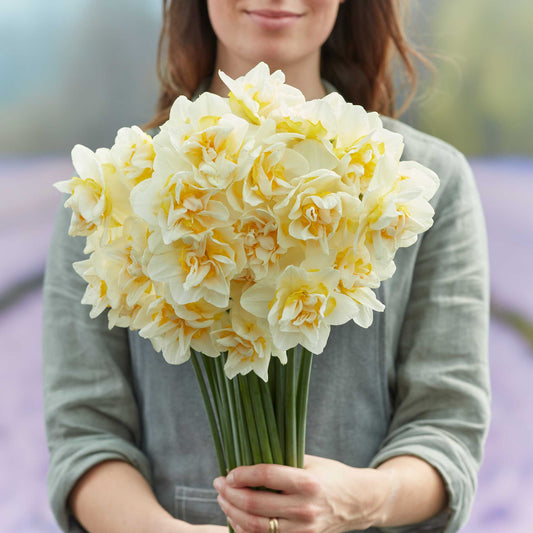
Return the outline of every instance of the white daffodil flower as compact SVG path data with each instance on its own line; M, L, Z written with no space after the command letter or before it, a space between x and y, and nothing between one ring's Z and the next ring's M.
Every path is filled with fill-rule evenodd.
M253 370L265 383L268 379L268 365L272 356L278 357L284 365L287 361L286 352L278 349L273 345L269 326L266 320L260 319L244 310L239 304L238 298L234 298L230 314L225 316L220 328L212 331L212 337L218 349L227 353L227 359L224 369L227 377L231 379L238 374L245 375Z
M327 101L323 99L317 99L294 105L282 105L271 113L271 115L277 123L277 131L296 133L304 135L306 139L311 139L323 141L326 145L330 143L330 139L334 138L336 134L337 124L337 119L331 107Z
M269 202L275 198L287 195L292 189L291 181L296 177L307 173L309 166L305 158L297 152L286 147L285 143L278 142L265 147L254 161L252 166L246 177L242 181L242 202L250 206L258 206Z
M181 171L192 172L200 187L225 189L235 177L235 173L245 173L243 158L239 155L249 126L248 122L231 114L227 100L209 93L205 93L192 103L183 97L178 98L172 108L169 120L162 126L159 134L155 136L153 142L156 155L154 162L154 179L161 184L165 184L168 178Z
M337 172L342 175L344 184L353 187L353 193L357 196L365 194L374 175L377 163L385 154L391 159L398 162L403 150L403 142L402 138L399 134L380 128L369 133L357 139L350 145L342 150L336 149L335 152L340 159L340 163Z
M327 266L332 266L340 273L340 282L339 286L342 287L341 292L345 289L350 289L354 287L361 287L378 288L381 280L377 273L375 272L371 257L365 249L355 252L352 245L338 251L332 265L330 263L328 258ZM315 258L314 264L318 267L320 265Z
M211 336L211 330L220 328L221 321L226 314L226 308L222 308L216 307L202 299L186 304L180 305L175 302L167 288L166 299L172 306L176 315L195 331L190 342L191 347L195 350L211 357L219 356L220 351L215 345Z
M266 318L271 328L274 345L282 351L300 344L315 354L320 354L326 345L331 325L343 324L351 318L350 310L353 306L352 301L336 290L340 277L339 273L332 268L312 271L291 265L276 279L268 278L257 283L245 291L241 298L241 305L246 310L259 318Z
M277 218L270 210L264 209L252 209L247 211L235 222L234 229L236 238L240 240L243 244L247 262L247 267L253 274L253 279L257 281L267 276L275 267L283 256L285 255L286 249L281 246L278 241L279 222Z
M355 246L364 246L375 259L377 264L386 265L391 262L397 249L401 247L409 246L417 240L417 235L431 227L434 211L429 201L438 187L438 178L434 172L411 162L398 164L391 157L385 156L377 163L375 175L363 199L361 209L362 215Z
M197 240L201 240L206 232L210 232L214 228L229 225L229 212L224 200L224 196L218 189L208 189L199 187L191 172L183 171L170 176L163 185L158 178L144 181L134 188L131 194L131 201L132 207L136 214L148 223L153 231L159 231L165 244L170 244L183 238L188 237Z
M98 248L91 254L90 258L73 264L74 270L89 284L82 299L82 304L91 305L90 317L94 318L98 316L108 307L121 310L121 315L125 315L129 314L122 309L127 306L125 296L119 285L118 281L123 262L127 253L119 246L108 246Z
M95 153L88 148L78 144L73 149L71 154L74 166L78 176L71 179L55 183L54 187L60 191L71 195L64 205L72 209L72 214L69 234L75 236L87 236L95 231L109 209L106 197L106 181L104 177L104 170Z
M94 152L82 145L76 145L72 151L72 160L78 175L70 180L58 182L54 184L57 189L71 195L64 205L71 208L73 212L69 231L69 235L89 236L98 230L106 243L113 237L107 233L121 225L131 213L129 201L129 191L122 173L108 149L101 148Z
M350 194L337 173L327 170L320 170L295 180L295 187L284 200L275 206L274 210L280 222L279 242L283 247L319 245L323 253L328 254L330 243L335 240L344 241L342 233L355 224L359 216L358 209L359 200Z
M186 321L177 316L171 305L162 298L160 298L152 303L149 308L151 319L146 325L139 330L139 335L150 340L155 350L161 352L165 360L170 364L181 364L187 361L190 357L190 350L191 340L196 331L194 327L190 327Z
M219 70L219 77L230 90L229 97L229 103L233 112L254 124L259 124L281 105L293 106L304 103L305 99L301 91L285 83L285 76L282 71L278 70L271 74L268 65L262 61L245 75L234 80Z
M130 128L125 127L118 130L115 142L111 149L111 154L124 174L127 182L132 188L140 182L151 177L153 170L153 163L155 155L151 136L143 132L137 125Z
M223 308L227 306L229 301L230 281L240 273L245 265L245 255L242 243L234 238L233 232L218 230L206 235L199 242L193 239L178 241L169 246L156 244L151 247L153 255L148 264L148 272L151 278L166 284L175 302L181 305L197 301L203 299L214 306ZM156 238L151 240L156 243Z

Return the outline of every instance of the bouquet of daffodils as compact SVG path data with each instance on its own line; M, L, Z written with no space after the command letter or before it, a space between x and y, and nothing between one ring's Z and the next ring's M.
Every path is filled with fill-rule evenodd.
M395 250L411 245L432 223L433 209L428 202L438 187L438 178L432 171L415 162L399 161L403 150L402 136L384 129L379 117L333 93L319 100L306 101L300 91L284 83L284 74L260 64L243 77L234 80L219 72L229 91L228 99L206 92L192 102L181 95L172 106L170 117L153 139L137 127L119 129L113 148L93 151L78 144L71 153L78 176L54 185L70 196L65 205L73 210L69 234L86 237L88 259L73 264L76 271L88 284L82 303L92 305L91 318L108 309L109 327L120 326L138 330L171 365L192 361L207 410L221 474L239 465L266 462L303 466L306 410L312 355L323 352L332 326L352 320L360 327L369 327L374 312L385 308L372 291L395 272Z

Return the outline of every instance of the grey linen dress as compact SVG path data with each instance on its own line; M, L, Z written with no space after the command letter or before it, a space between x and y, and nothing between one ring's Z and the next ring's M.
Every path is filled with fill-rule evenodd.
M472 173L464 157L449 145L391 119L383 118L385 127L401 133L405 139L404 160L416 160L437 172L442 183L432 202L435 209L435 224L411 247L399 250L396 256L397 272L376 291L387 310L375 314L372 327L364 330L352 323L333 327L325 352L314 359L310 391L306 452L360 467L374 467L392 457L405 454L421 457L441 472L449 494L449 509L425 523L401 528L373 529L367 531L455 532L466 522L471 508L489 420L489 382L487 352L488 312L488 263L484 220ZM134 465L150 483L161 505L176 517L192 523L226 523L218 504L212 482L218 471L206 416L191 365L169 366L139 334L118 327L108 331L106 313L91 321L88 307L79 304L86 286L72 268L72 262L83 259L83 239L67 236L71 210L60 208L51 244L44 286L43 370L46 426L50 455L48 483L51 508L64 531L83 531L66 504L69 493L82 474L101 461L118 458Z

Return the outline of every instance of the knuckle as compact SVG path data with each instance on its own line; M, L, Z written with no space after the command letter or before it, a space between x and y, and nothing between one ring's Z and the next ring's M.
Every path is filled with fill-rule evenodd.
M287 518L300 522L302 521L300 511L301 513L301 505L299 504L297 505L295 504L291 506L286 508L286 514Z
M249 492L242 495L241 506L244 511L249 512L253 511L256 507L257 499L253 493Z
M261 464L257 466L257 474L258 478L262 480L262 482L266 484L267 483L271 480L271 472L268 464Z
M300 477L299 483L299 487L300 491L306 494L313 496L317 495L320 489L320 485L317 479L311 475L307 473Z
M298 519L305 524L312 524L316 519L318 515L318 510L316 506L312 504L303 504L298 509Z

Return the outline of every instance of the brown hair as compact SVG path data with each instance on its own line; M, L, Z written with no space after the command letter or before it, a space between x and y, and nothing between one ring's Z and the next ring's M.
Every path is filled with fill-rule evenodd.
M393 58L398 57L410 89L402 111L413 96L416 83L416 72L411 58L424 59L407 42L403 28L403 16L399 0L345 0L339 7L337 19L331 34L322 47L321 60L321 76L333 84L346 100L386 115L395 116L395 92L391 64ZM203 79L213 75L216 50L216 37L210 23L205 0L163 0L163 24L158 47L158 66L157 71L161 86L156 115L145 128L159 126L168 119L170 107L179 94L191 97Z

